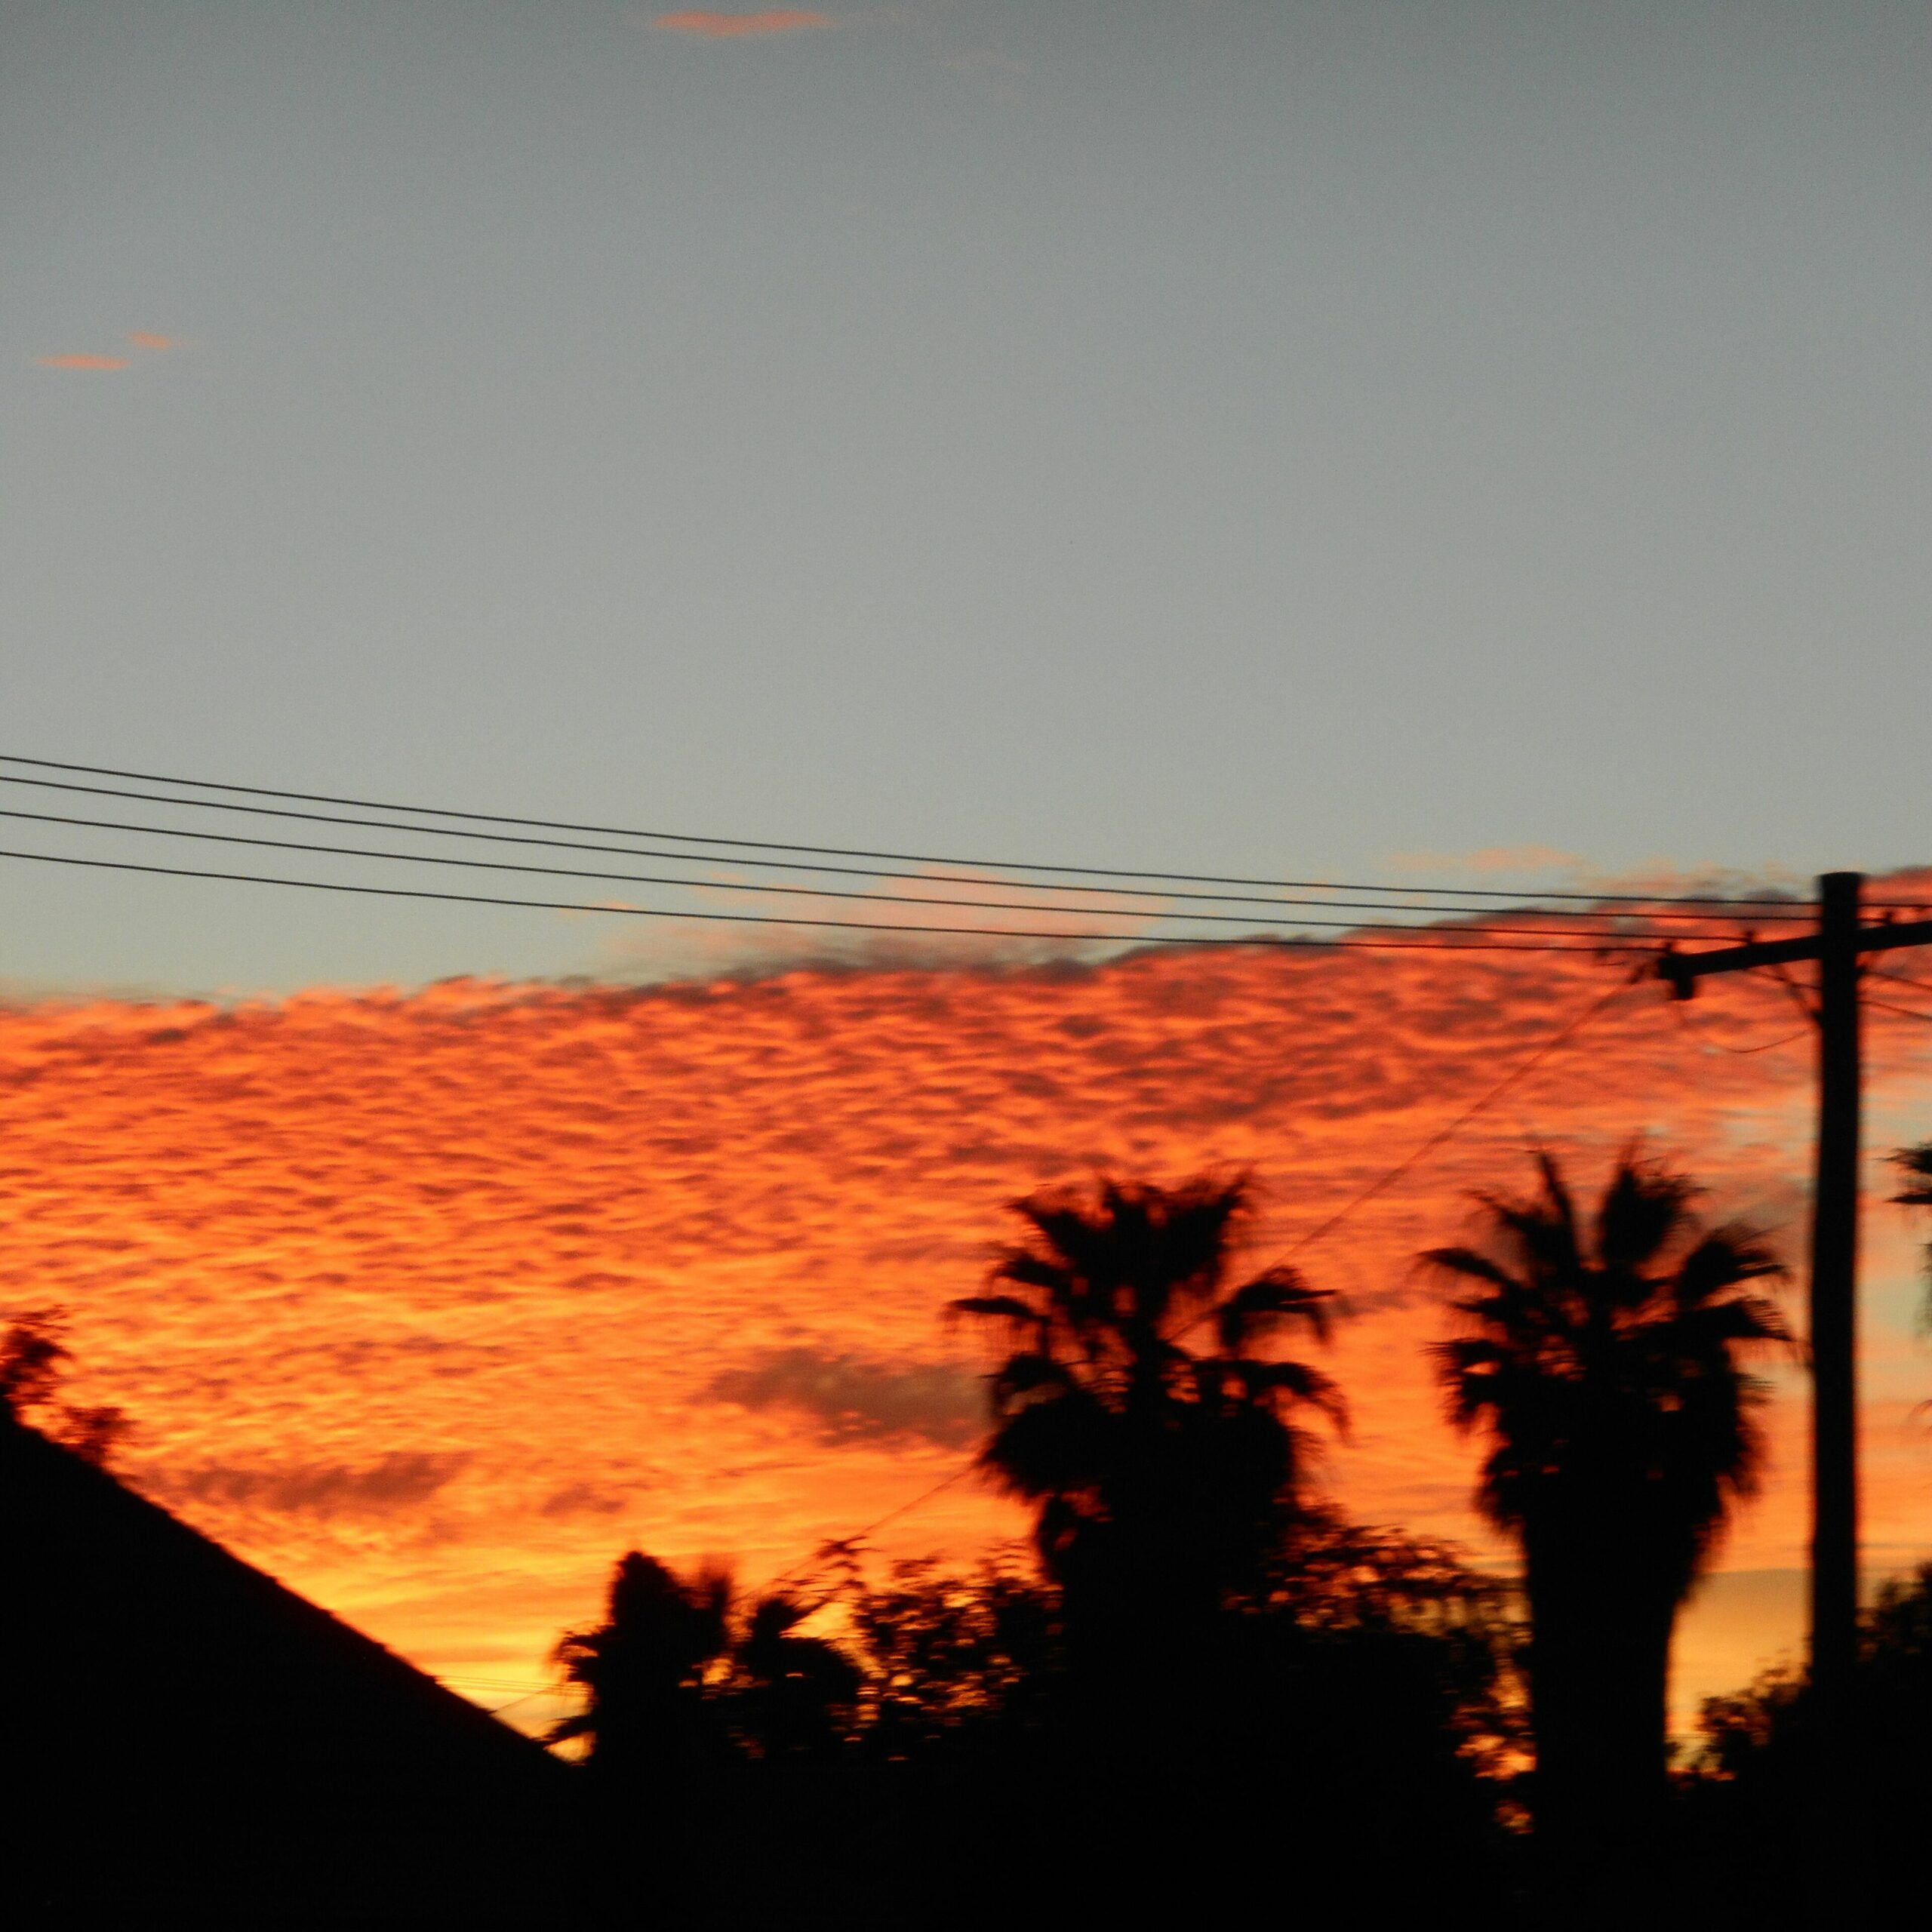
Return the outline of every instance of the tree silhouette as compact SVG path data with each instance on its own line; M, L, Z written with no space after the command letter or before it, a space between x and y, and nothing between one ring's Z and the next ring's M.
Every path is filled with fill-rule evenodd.
M737 1614L730 1573L709 1565L685 1578L651 1555L633 1550L620 1559L611 1582L605 1622L565 1635L554 1653L567 1678L584 1694L583 1707L552 1727L548 1741L589 1740L588 1764L604 1785L629 1795L641 1786L657 1787L660 1799L694 1772L717 1767L737 1752L759 1761L827 1756L850 1735L861 1681L858 1666L835 1644L799 1629L817 1606L770 1594Z
M23 1312L13 1318L0 1339L0 1421L23 1423L30 1419L46 1434L96 1466L106 1467L131 1431L125 1412L115 1407L79 1407L58 1398L60 1386L73 1357L66 1343L66 1320L63 1311L50 1308Z
M1807 1855L1817 1838L1820 1752L1810 1686L1800 1667L1783 1665L1764 1672L1744 1690L1703 1701L1699 1725L1703 1737L1684 1792L1706 1894L1730 1907L1722 1923L1761 1926L1788 1922L1793 1900L1806 1897L1811 1875ZM1854 1687L1863 1878L1867 1898L1906 1900L1922 1892L1924 1823L1932 1798L1932 1562L1887 1580L1861 1614L1859 1657ZM1842 1761L1824 1774L1843 1780Z
M1753 1491L1763 1455L1756 1415L1767 1391L1741 1364L1754 1347L1788 1339L1777 1309L1751 1286L1785 1272L1760 1235L1740 1225L1706 1230L1694 1215L1695 1185L1632 1146L1621 1154L1595 1214L1586 1225L1555 1159L1540 1152L1534 1195L1478 1194L1484 1230L1481 1244L1432 1250L1423 1259L1462 1291L1451 1305L1462 1333L1433 1351L1454 1423L1487 1443L1477 1494L1483 1514L1520 1543L1531 1631L1527 1661L1536 1750L1538 1834L1561 1860L1627 1859L1651 1834L1666 1789L1667 1662L1675 1617L1735 1504Z
M997 1257L986 1293L954 1302L953 1313L989 1324L1002 1343L1002 1358L990 1381L992 1430L980 1462L1004 1489L1035 1506L1035 1543L1046 1571L1060 1587L1075 1648L1106 1651L1117 1668L1126 1649L1155 1670L1191 1643L1228 1594L1251 1583L1299 1504L1309 1455L1300 1416L1312 1409L1340 1423L1343 1411L1336 1386L1317 1370L1273 1352L1278 1338L1297 1327L1325 1337L1328 1297L1284 1264L1231 1287L1232 1257L1252 1204L1247 1179L1201 1177L1174 1189L1103 1178L1092 1190L1041 1192L1014 1204L1026 1232ZM1197 1352L1187 1342L1198 1331L1209 1346Z
M1359 1906L1364 1893L1420 1915L1453 1893L1493 1898L1506 1882L1507 1842L1496 1829L1496 1803L1520 1758L1504 1591L1446 1549L1312 1512L1296 1521L1245 1592L1231 1595L1183 1684L1189 1724L1140 1683L1075 1667L1060 1592L1014 1554L959 1574L931 1561L895 1564L881 1582L849 1546L838 1558L838 1586L801 1604L776 1596L729 1619L736 1641L718 1649L718 1595L635 1555L625 1561L608 1622L565 1641L577 1681L602 1686L596 1709L565 1729L598 1740L583 1789L593 1870L631 1917L646 1887L658 1914L723 1924L780 1921L821 1900L845 1924L897 1922L909 1898L944 1924L988 1922L1023 1895L1032 1917L1133 1918L1199 1897L1202 1845L1260 1842L1297 1864L1297 1898ZM656 1632L657 1669L625 1672L618 1660ZM804 1634L809 1611L837 1607L837 1643ZM658 1687L654 1702L623 1694L641 1676Z
M669 1780L716 1755L719 1730L706 1694L707 1672L728 1648L733 1586L728 1573L709 1567L685 1580L656 1559L633 1550L620 1559L610 1585L605 1621L595 1628L566 1633L555 1653L567 1678L585 1693L584 1706L551 1729L549 1742L589 1740L588 1763L601 1780L615 1786Z
M934 1558L896 1561L884 1583L873 1583L859 1561L849 1562L841 1594L868 1684L861 1740L869 1755L887 1762L1004 1757L1009 1763L1035 1740L1050 1718L1063 1665L1057 1596L1004 1551L966 1574L947 1571Z
M765 1758L822 1758L835 1753L848 1734L861 1684L860 1670L838 1646L826 1639L801 1635L799 1629L818 1606L801 1604L783 1594L772 1594L758 1601L747 1619L733 1653L734 1692L742 1739L756 1755Z

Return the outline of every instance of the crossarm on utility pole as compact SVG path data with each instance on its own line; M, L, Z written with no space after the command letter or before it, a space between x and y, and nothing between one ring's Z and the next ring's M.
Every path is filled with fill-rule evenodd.
M1818 959L1821 942L1815 932L1789 938L1750 942L1692 953L1682 953L1669 946L1657 957L1657 974L1669 984L1674 997L1681 1000L1694 997L1696 981L1705 977L1767 966ZM1915 921L1857 927L1854 952L1858 955L1932 944L1932 921Z

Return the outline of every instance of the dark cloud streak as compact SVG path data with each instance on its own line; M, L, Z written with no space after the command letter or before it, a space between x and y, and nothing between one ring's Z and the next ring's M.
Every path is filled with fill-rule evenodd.
M706 1390L709 1398L755 1410L787 1408L815 1418L824 1440L844 1442L918 1437L943 1447L962 1447L971 1442L985 1423L985 1399L981 1378L942 1364L894 1365L798 1346L766 1352L752 1364L719 1372Z

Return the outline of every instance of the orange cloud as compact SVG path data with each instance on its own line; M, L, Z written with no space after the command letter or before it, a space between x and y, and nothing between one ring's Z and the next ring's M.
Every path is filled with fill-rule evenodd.
M652 23L655 28L711 38L728 38L779 34L802 30L830 28L835 23L827 15L813 11L792 8L777 8L741 14L729 14L705 10L681 11L658 17Z
M415 992L315 991L269 1004L51 1003L0 1006L0 1281L16 1303L72 1309L78 1401L118 1403L137 1420L132 1475L183 1515L407 1654L454 1676L540 1682L557 1632L594 1614L609 1562L630 1542L678 1559L735 1552L749 1581L774 1574L961 1467L979 1358L942 1309L977 1281L1013 1197L1102 1163L1172 1180L1214 1162L1252 1167L1266 1195L1260 1258L1291 1250L1614 983L1615 970L1583 955L1327 952L1238 946L1106 961L815 966L649 987L448 983ZM1329 1451L1324 1479L1347 1509L1494 1551L1468 1510L1475 1454L1444 1429L1423 1350L1439 1318L1412 1256L1458 1231L1470 1187L1521 1181L1532 1134L1571 1155L1586 1185L1617 1141L1642 1129L1712 1184L1716 1209L1767 1212L1801 1241L1812 1069L1781 989L1730 983L1682 1009L1638 986L1414 1170L1294 1258L1351 1307L1331 1364L1352 1396L1354 1432ZM1873 1013L1867 1533L1874 1561L1894 1565L1923 1550L1932 1435L1911 1420L1932 1370L1911 1329L1917 1232L1884 1199L1884 1150L1932 1131L1932 1027ZM1780 1374L1771 1484L1724 1552L1737 1571L1789 1571L1803 1561L1804 1404L1789 1371ZM971 1552L1023 1527L1009 1505L961 1482L883 1535L888 1553ZM1742 1679L1755 1654L1727 1637L1678 1696Z
M129 342L139 348L156 352L168 351L183 346L180 339L146 331L130 331L128 338Z
M127 358L90 353L76 352L44 355L34 358L39 367L66 371L110 371L123 370L130 366Z

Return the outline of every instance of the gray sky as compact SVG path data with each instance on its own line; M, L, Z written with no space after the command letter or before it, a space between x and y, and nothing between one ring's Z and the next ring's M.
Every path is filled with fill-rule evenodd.
M1543 847L1601 866L1889 867L1927 852L1928 293L1932 293L1932 17L1922 5L996 3L826 8L830 26L721 35L653 26L653 10L593 4L30 5L0 5L0 749L288 786L728 834L1203 869L1394 878L1456 876L1417 856ZM602 923L146 881L0 862L0 976L31 984L253 986L611 965ZM0 844L105 854L137 841L0 825Z

